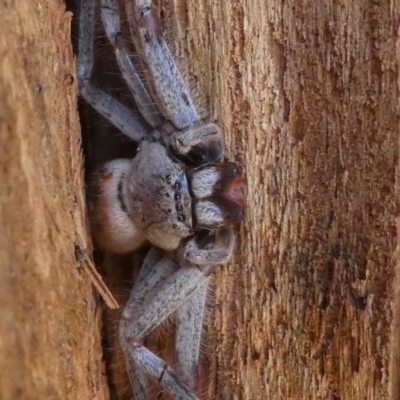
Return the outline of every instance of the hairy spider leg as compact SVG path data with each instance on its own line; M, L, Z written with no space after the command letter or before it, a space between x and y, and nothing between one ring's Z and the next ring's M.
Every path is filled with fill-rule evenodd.
M123 77L129 88L141 114L153 129L161 126L163 121L160 114L138 74L130 55L128 47L123 38L121 32L119 5L117 0L101 0L101 10L102 20L105 32L110 42L114 49L118 65Z
M154 100L169 120L179 129L185 130L161 137L165 144L173 150L175 154L183 156L185 161L195 164L203 162L213 162L219 160L225 149L223 136L218 126L212 123L201 124L192 100L169 50L160 32L155 35L150 35L148 43L144 38L148 37L144 32L148 32L149 20L154 19L159 23L158 17L151 11L144 9L143 14L144 21L140 22L138 26L145 25L140 29L142 41L135 40L136 47L144 43L144 57L148 69L153 80L153 86L156 92ZM140 116L103 91L92 85L91 81L94 59L94 42L95 0L82 0L79 16L79 51L77 63L80 93L85 100L124 134L138 143L144 138L152 136L146 125ZM110 42L114 47L117 61L122 74L130 89L139 109L151 127L155 128L160 126L162 119L147 91L140 79L128 52L127 47L120 34L120 21L118 5L116 0L102 0L102 20L105 31Z
M88 103L122 132L133 140L139 142L148 135L146 125L138 115L106 93L91 84L91 79L93 70L94 56L94 37L95 15L95 0L82 0L80 3L79 20L79 38L77 66L80 94Z
M188 89L163 36L163 28L158 16L151 8L152 1L146 0L125 0L126 12L133 40L147 71L150 88L155 101L164 117L170 121L178 130L164 139L167 145L171 146L175 154L185 156L186 160L196 164L203 162L214 162L220 159L225 149L223 135L218 126L212 123L201 123L200 118ZM200 154L204 155L199 158Z
M173 271L168 267L176 267L172 264L166 265L163 264L166 268L160 271L155 270L154 266L158 264L162 259L164 255L163 251L152 246L145 257L137 280L131 292L128 303L139 304L147 296L154 286L159 285L161 281L173 273ZM135 400L148 399L149 395L147 378L145 372L135 360L135 358L129 356L125 356L127 370ZM129 347L123 345L124 341L120 340L121 346L125 355L129 354Z
M120 324L120 343L125 356L129 377L136 400L148 400L152 397L148 393L145 375L149 375L158 381L162 387L168 391L175 399L197 399L190 389L165 362L142 345L143 339L177 309L181 306L185 299L191 295L196 289L197 284L203 280L203 276L199 270L192 271L191 269L183 270L169 257L165 257L157 263L152 265L151 270L147 270L145 275L132 290L131 296L124 310ZM187 281L191 282L187 288L190 292L183 290L181 285L186 285ZM182 271L187 273L182 275Z
M199 285L197 289L189 299L181 305L177 312L176 319L176 330L175 349L179 370L179 375L191 388L195 388L195 372L199 361L203 322L208 291L209 280L207 278L203 283Z
M203 319L208 289L208 279L205 279L203 283L199 285L192 295L179 307L176 313L176 328L175 351L179 369L179 377L191 388L195 386L194 377L195 372L199 359ZM144 261L136 284L131 293L129 302L133 304L140 304L149 293L156 286L179 268L177 264L168 264L158 265L164 270L158 271L153 267L163 258L163 252L153 246L147 254ZM137 369L128 374L133 377L131 383L135 396L144 391L143 386L145 379L139 374L143 375L143 371ZM139 367L136 363L128 357L127 364L129 369L129 362L133 362L132 366ZM142 399L144 396L134 398Z
M140 0L133 1L129 0L125 0L127 14L132 36L139 36L140 46L139 51L145 63L151 79L156 98L155 99L163 115L168 119L179 129L184 129L198 121L199 117L190 94L173 58L171 53L163 37L163 29L158 16L151 8L152 1Z
M184 380L191 381L192 376L184 376L182 380L164 361L142 345L143 339L167 318L191 299L192 306L197 296L196 291L201 290L198 298L203 304L194 309L187 305L178 319L178 323L182 321L182 314L184 323L190 323L191 318L187 315L193 312L197 315L195 324L202 323L197 319L202 319L205 297L204 293L207 287L208 278L215 269L217 264L225 262L230 258L234 244L234 232L230 229L224 229L222 245L211 248L201 248L196 242L196 237L189 240L178 252L178 263L172 257L167 255L154 264L146 263L146 268L139 280L132 290L131 296L123 312L119 330L120 343L125 355L128 371L134 392L139 400L146 400L150 398L144 391L146 386L142 378L132 367L138 366L145 374L157 380L163 388L169 392L175 399L190 400L198 399ZM192 372L194 368L193 361L197 364L198 348L198 344L194 346L197 353L189 355L187 360L181 360ZM188 333L181 336L183 341L198 340L194 334ZM194 351L190 343L179 343L180 352L184 349ZM195 328L189 327L188 331L192 333Z

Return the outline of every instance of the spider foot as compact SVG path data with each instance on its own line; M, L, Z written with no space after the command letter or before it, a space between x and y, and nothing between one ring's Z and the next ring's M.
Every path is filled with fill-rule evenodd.
M223 135L218 126L212 123L205 124L195 127L191 127L183 131L174 132L171 136L166 139L167 143L166 143L177 156L185 162L192 165L198 165L209 162L216 162L221 158L225 150L225 144Z
M131 349L130 354L135 361L135 364L148 375L152 377L159 382L160 385L172 395L175 400L198 400L198 398L192 391L178 376L171 367L168 366L164 361L149 350L143 346L142 346ZM141 400L145 399L137 399Z
M235 235L233 229L229 228L223 228L217 231L203 230L196 234L196 236L184 242L178 250L178 259L180 264L184 266L187 265L197 266L203 275L207 277L215 270L218 264L226 263L231 258L235 243Z

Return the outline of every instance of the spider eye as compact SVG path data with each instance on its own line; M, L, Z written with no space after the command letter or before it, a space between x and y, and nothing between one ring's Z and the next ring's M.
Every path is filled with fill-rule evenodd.
M181 214L180 213L177 217L177 220L180 222L184 222L185 220L185 216Z
M142 8L141 13L141 17L142 17L152 9L148 6L146 6Z
M181 195L177 193L178 194L175 194L174 198L176 201L180 201L181 199Z
M177 204L176 206L176 210L181 211L182 209L182 205L181 204Z
M181 186L182 186L180 181L176 181L174 185L174 189L177 190L181 188Z

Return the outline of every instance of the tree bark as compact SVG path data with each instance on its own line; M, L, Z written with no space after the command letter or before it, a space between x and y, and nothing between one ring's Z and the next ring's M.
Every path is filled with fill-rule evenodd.
M100 339L100 316L95 294L88 276L84 271L89 242L87 237L80 130L77 109L77 88L75 76L75 62L72 51L70 29L72 14L65 11L65 2L56 0L39 1L1 1L0 26L0 305L1 314L0 331L0 396L1 400L32 399L108 399L108 392L104 372Z
M215 300L208 317L203 367L208 377L203 398L234 399L399 399L400 346L399 191L398 175L399 123L400 2L396 1L262 1L164 0L161 5L176 55L182 57L197 91L202 92L208 113L225 131L228 159L238 161L245 173L248 204L246 221L240 227L235 260L215 273ZM103 371L97 303L86 274L80 268L90 246L86 229L74 63L69 38L70 15L65 13L62 1L48 0L39 4L5 1L0 16L0 141L0 224L0 304L3 317L0 326L0 399L73 398L108 398Z
M228 144L228 158L238 161L243 167L246 178L248 202L247 218L240 230L240 238L234 263L216 273L216 303L208 331L210 376L209 398L250 399L322 398L326 399L399 398L399 349L398 175L399 113L398 90L399 47L396 60L396 41L398 37L399 2L381 1L324 2L302 1L245 1L216 2L210 1L175 3L182 39L193 63L192 69L200 87L209 97L212 114L224 128Z

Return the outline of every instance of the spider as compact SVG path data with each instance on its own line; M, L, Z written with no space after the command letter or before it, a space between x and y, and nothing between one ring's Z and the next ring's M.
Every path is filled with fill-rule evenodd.
M96 0L81 0L79 16L78 73L80 94L95 110L104 116L124 134L140 144L138 154L132 159L118 159L105 164L93 179L89 212L93 234L100 247L115 253L130 253L148 241L152 246L145 258L138 278L123 311L119 327L119 341L124 354L129 377L136 400L149 399L147 376L153 377L174 399L198 399L194 393L194 374L198 361L203 317L209 277L218 264L226 263L233 253L235 238L233 226L243 220L245 204L241 174L237 165L231 162L218 162L224 151L224 138L217 125L201 121L192 99L179 72L163 37L161 23L149 0L125 0L120 3L125 5L132 40L147 78L145 83L138 77L136 60L132 59L130 50L121 33L120 12L118 0L99 0L104 31L114 49L118 65L142 116L138 115L92 84L94 33ZM179 369L177 373L162 360L143 345L144 338L172 313L176 313L176 330L175 351Z

